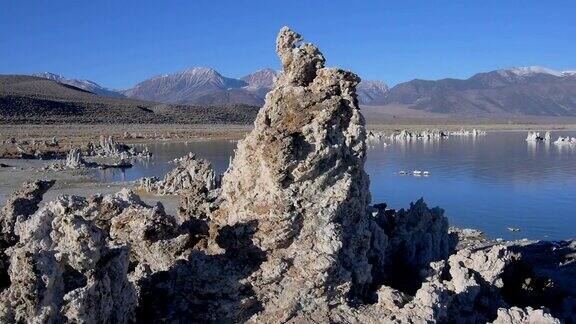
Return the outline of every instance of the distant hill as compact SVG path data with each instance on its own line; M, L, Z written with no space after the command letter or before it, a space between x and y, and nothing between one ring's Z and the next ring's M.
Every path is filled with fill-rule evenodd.
M251 74L245 76L240 79L245 82L250 86L253 87L258 87L271 89L273 87L275 80L278 76L280 72L269 68L265 68L257 71Z
M116 91L103 87L96 83L92 81L87 80L69 79L57 74L47 72L39 73L31 75L37 77L49 79L60 83L69 85L100 95L112 97L124 97L123 95Z
M261 106L264 104L266 93L272 89L275 80L279 72L270 68L262 69L238 79L225 77L213 69L201 67L196 67L172 74L157 76L139 83L135 87L122 91L125 96L163 103L192 104L219 104L236 103ZM382 104L384 95L388 90L387 85L380 81L366 81L359 84L358 88L359 100L361 104Z
M381 81L369 81L362 81L358 84L357 89L358 99L360 104L369 105L379 105L383 103L386 95L388 93L389 89L388 85Z
M398 116L399 111L402 115L415 116L410 110L420 111L458 120L474 118L486 118L490 120L502 120L519 117L576 117L576 71L567 71L561 72L541 67L532 66L504 69L477 74L467 79L414 80L396 85L390 89L383 81L363 80L357 87L359 104L366 106L377 106L395 113L378 114L378 116ZM146 105L166 104L170 107L175 105L216 106L244 105L260 107L264 104L266 93L271 90L279 72L269 68L259 70L240 78L226 77L213 69L202 67L195 67L180 72L158 76L141 82L132 88L116 92L87 80L68 79L52 73L36 74L39 76L98 95L117 98L121 97L147 103Z
M572 71L560 72L540 67L523 67L506 69L477 74L465 80L455 79L444 79L435 81L417 80L399 84L389 90L382 101L381 105L403 105L409 108L429 112L471 117L478 116L505 117L512 116L576 116L576 72Z
M201 104L205 105L237 103L260 106L263 102L263 98L260 93L249 88L249 83L243 80L225 77L213 69L201 67L196 67L181 72L159 76L149 79L139 83L133 88L121 92L128 97L164 103L177 104Z
M247 124L252 123L259 107L244 105L218 105L214 106L200 105L169 105L134 99L109 97L96 94L78 87L54 81L50 79L31 76L13 75L0 75L0 123L129 123L195 123L200 124L233 123Z

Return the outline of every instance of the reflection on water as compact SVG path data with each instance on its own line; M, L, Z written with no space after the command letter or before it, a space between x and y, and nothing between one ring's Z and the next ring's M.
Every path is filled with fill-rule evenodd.
M447 139L430 141L395 142L386 147L377 143L371 145L366 166L371 180L372 202L387 202L391 208L407 207L411 201L424 197L428 204L444 208L451 224L482 229L491 237L549 239L564 239L576 236L576 148L541 142L533 143L525 142L526 132L493 132L485 136L471 137L451 137ZM123 172L116 170L99 171L98 177L107 181L131 181L142 177L161 176L174 167L168 161L186 154L191 151L211 161L217 172L225 171L236 144L228 141L212 141L172 144L156 144L147 146L154 154L154 158L149 161L136 162L134 167ZM401 170L427 170L432 174L428 177L401 176L396 173ZM553 136L576 136L576 132L553 132ZM522 231L513 233L506 231L506 227L518 227Z

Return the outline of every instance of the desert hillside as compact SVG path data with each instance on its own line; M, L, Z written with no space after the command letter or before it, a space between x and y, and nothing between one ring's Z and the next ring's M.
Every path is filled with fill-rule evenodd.
M102 96L90 92L76 87L40 77L13 75L1 75L0 80L0 122L5 124L16 123L41 123L45 124L56 123L192 123L213 124L231 123L242 124L251 123L256 115L258 107L238 104L208 105L177 105L161 104L143 100Z

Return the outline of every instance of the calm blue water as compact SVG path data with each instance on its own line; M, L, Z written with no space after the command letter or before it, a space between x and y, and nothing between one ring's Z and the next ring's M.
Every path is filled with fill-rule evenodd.
M394 142L387 147L376 145L369 150L366 168L370 176L373 203L385 202L392 208L408 207L409 203L423 197L430 206L439 206L445 209L451 225L481 229L492 238L568 239L576 237L576 148L560 147L553 144L525 142L526 132L494 132L478 137L452 137L439 141ZM103 179L109 181L123 180L128 181L149 176L162 176L173 167L168 161L192 151L210 160L217 172L225 171L236 144L226 141L148 145L149 149L154 153L154 158L148 163L136 163L135 167L122 172L113 169L98 175ZM432 174L427 177L402 176L397 174L400 170L410 171L417 170L428 170ZM576 137L576 132L553 132L553 137L570 135ZM520 232L508 232L507 227L521 228Z

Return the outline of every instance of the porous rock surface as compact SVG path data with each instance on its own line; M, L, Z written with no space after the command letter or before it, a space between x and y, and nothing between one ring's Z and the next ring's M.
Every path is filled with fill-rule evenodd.
M177 165L174 169L167 173L163 180L159 180L156 178L144 178L140 180L139 185L140 189L158 195L180 195L180 201L178 212L179 220L184 221L198 220L207 221L214 210L217 209L221 200L220 195L219 180L216 176L209 161L197 158L194 153L189 153L188 155L171 161Z
M213 218L214 226L231 226L253 222L257 223L252 239L256 247L264 251L267 260L249 279L265 311L257 316L262 319L283 321L309 313L327 313L331 305L340 301L370 281L370 267L367 256L370 238L367 210L370 199L368 177L363 168L366 155L364 120L359 111L355 90L360 78L350 72L324 67L324 57L313 44L300 44L301 36L284 27L278 35L276 49L283 66L283 72L278 78L273 89L267 94L266 103L257 116L254 130L239 144L234 158L222 181L222 205Z
M324 67L324 57L314 45L301 43L301 36L284 27L278 36L276 47L284 68L257 117L254 129L240 144L220 186L207 162L188 156L163 181L149 186L159 194L178 194L182 199L178 217L166 214L162 205L149 206L127 188L113 195L90 197L64 196L35 210L47 186L34 185L22 191L24 208L14 208L14 199L3 209L15 216L3 217L2 233L9 233L3 256L5 277L0 288L0 322L37 322L120 323L137 322L382 323L453 323L557 323L558 319L573 320L576 291L571 283L575 269L576 246L572 241L554 245L483 242L454 251L459 235L449 235L447 219L440 208L428 208L422 199L400 211L387 209L385 204L370 205L369 180L364 170L366 133L354 91L360 79L350 72Z
M0 290L6 288L10 283L10 279L8 273L9 262L8 257L5 252L10 247L14 245L18 242L19 238L15 232L15 228L18 223L24 221L37 211L45 193L54 185L55 181L51 180L39 180L32 182L24 182L22 186L9 196L5 205L0 211Z
M216 188L216 177L209 161L196 158L195 153L190 153L186 156L174 161L177 165L174 169L167 173L164 179L160 181L155 178L145 178L141 180L141 188L149 192L160 195L191 194L198 192L207 192Z
M411 204L409 209L396 211L385 209L385 204L376 205L373 209L373 215L371 228L372 232L372 247L370 251L370 259L374 267L372 271L374 275L373 282L380 284L386 284L402 290L413 293L419 288L420 280L404 280L408 277L424 279L424 271L431 262L448 258L456 242L448 233L448 221L444 214L444 210L438 207L429 209L422 198Z
M76 169L79 168L86 166L86 163L83 158L81 150L77 148L72 148L69 152L66 158L65 165L66 168Z
M101 135L99 139L98 146L95 147L93 154L101 156L119 156L128 152L130 148L126 145L119 143L110 136L108 137Z
M9 197L5 205L0 211L0 225L2 245L13 245L17 240L14 231L15 224L16 224L19 217L21 222L26 219L38 210L38 205L42 200L45 193L54 185L55 181L51 180L39 180L32 182L27 182L25 183Z
M543 310L539 309L534 309L531 307L522 308L516 307L512 307L508 309L499 309L497 319L492 323L495 324L521 323L530 324L560 324L561 322Z
M106 137L106 136L101 135L97 144L95 145L90 141L85 151L87 156L112 157L124 159L135 157L144 158L150 157L151 154L146 147L142 150L138 150L134 147L121 143L117 141L111 136Z
M112 247L107 244L107 232L99 227L95 219L101 217L106 204L101 201L89 201L84 198L75 196L65 196L47 204L26 220L17 224L15 232L19 237L19 242L6 250L10 265L8 270L11 285L0 293L0 318L2 322L55 322L70 321L94 323L98 321L111 322L127 322L133 317L136 301L136 294L126 275L129 263L129 249L125 247ZM125 200L124 203L133 203Z

